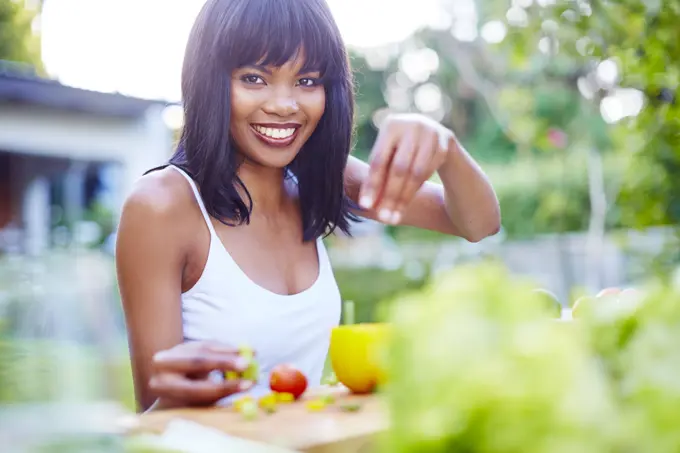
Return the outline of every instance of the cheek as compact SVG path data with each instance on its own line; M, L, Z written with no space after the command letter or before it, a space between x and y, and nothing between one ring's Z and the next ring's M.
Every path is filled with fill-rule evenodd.
M237 85L232 84L231 99L230 105L231 109L230 128L230 132L232 136L238 143L242 138L248 132L244 129L247 127L248 119L257 107L257 99L250 93Z
M236 86L232 85L231 98L231 120L232 124L247 115L247 112L252 101L245 90L240 89Z
M308 117L310 121L315 124L319 122L325 111L325 103L326 97L324 89L320 89L318 93L310 94L310 98L308 104Z
M231 106L229 130L229 134L239 149L243 150L247 149L248 136L247 123L249 104L249 100L247 95L244 95L243 90L232 89L230 106Z

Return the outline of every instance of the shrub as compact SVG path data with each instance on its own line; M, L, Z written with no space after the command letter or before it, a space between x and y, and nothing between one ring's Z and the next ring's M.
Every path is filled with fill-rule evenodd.
M500 166L485 166L485 170L492 181L500 203L504 233L508 239L525 239L540 234L585 231L588 227L590 208L588 178L585 160L578 157L562 158L547 158L528 161L518 161ZM617 156L606 156L604 160L605 184L609 195L616 195L627 165L627 161ZM408 227L390 227L389 231L396 239L401 241L442 240L447 237L441 234ZM624 226L619 207L611 204L607 220L607 228L618 228ZM607 199L612 204L615 199ZM641 188L638 190L652 190Z
M465 266L436 279L417 292L396 299L388 312L393 331L388 363L390 381L384 389L393 425L384 441L385 452L481 452L494 453L593 452L669 453L679 450L680 434L676 428L680 419L680 382L677 378L680 371L680 289L671 284L652 283L643 297L601 299L575 323L556 322L529 283L518 279L496 264Z

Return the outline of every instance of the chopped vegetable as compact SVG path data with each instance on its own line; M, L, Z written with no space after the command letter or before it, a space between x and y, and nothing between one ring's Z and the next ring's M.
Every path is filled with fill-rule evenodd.
M268 414L270 415L278 411L276 405L272 405L274 406L268 406L263 408L263 411Z
M274 411L276 410L277 402L277 397L275 393L271 393L264 396L259 399L258 402L259 407L267 411L269 410Z
M291 393L287 392L274 392L279 403L289 403L294 401L295 400L295 396Z
M258 410L257 406L254 401L250 400L243 403L241 407L240 411L244 418L248 420L253 420L257 418L258 414Z
M239 349L239 353L248 363L248 367L241 373L229 370L224 373L224 378L228 381L241 379L251 381L257 381L259 372L259 366L254 356L253 350L246 346L241 346Z
M259 372L259 366L257 362L251 349L242 347L240 350L240 354L244 359L249 361L249 364L246 370L241 374L241 378L245 380L257 381Z
M361 409L361 405L357 403L347 403L340 405L340 409L347 412L355 412Z
M241 412L242 410L243 405L250 402L253 402L253 398L250 396L244 396L234 401L233 404L234 409L238 412Z
M326 385L333 386L338 385L339 382L337 377L333 371L329 375L324 378L323 383Z
M311 411L320 411L326 408L326 404L323 400L319 399L315 399L307 402L306 405L307 409Z
M253 350L249 347L244 345L240 347L239 348L239 353L244 359L248 360L252 360L254 359L254 355Z

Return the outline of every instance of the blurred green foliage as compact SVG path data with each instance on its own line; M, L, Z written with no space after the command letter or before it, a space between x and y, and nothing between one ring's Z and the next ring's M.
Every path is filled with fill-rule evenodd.
M26 63L35 67L39 72L42 71L42 63L40 55L40 42L38 37L33 34L32 29L32 22L35 16L34 13L25 9L22 2L8 0L0 1L0 60L4 60L21 63Z
M680 222L680 181L676 176L680 167L680 136L678 132L680 113L677 100L680 77L680 30L676 25L680 15L680 5L674 0L641 1L637 0L624 0L613 2L601 0L552 2L546 6L535 2L526 7L513 6L515 15L525 17L521 27L508 22L510 3L504 0L489 0L486 4L493 8L493 17L509 25L505 41L495 47L496 57L505 56L513 71L519 73L529 70L552 76L562 74L562 78L574 92L582 91L584 99L597 111L603 99L625 90L636 90L643 95L644 107L639 115L623 118L606 128L610 144L607 149L633 160L627 169L617 201L621 224L633 227L645 227L662 224L677 226ZM613 81L601 76L603 61L615 64L617 70ZM545 53L539 49L541 42L549 48L554 50ZM680 256L676 252L675 263Z
M404 269L388 270L377 268L342 268L333 270L341 293L342 300L350 300L355 302L355 322L371 322L382 318L379 306L380 302L390 299L405 291L412 291L420 288L429 280L429 273L425 272L421 277L415 278L406 276Z
M557 155L539 159L524 159L505 164L486 164L485 169L493 183L501 206L503 231L507 239L528 239L541 234L585 231L588 226L590 206L588 174L584 155ZM610 154L604 157L604 177L607 194L616 194L624 182L631 160L614 154ZM399 241L440 241L450 239L441 234L410 227L399 226L389 228L390 233ZM623 216L623 207L619 205L612 205L607 214L607 228L613 229L624 228L630 225ZM645 181L647 194L659 189L659 181L650 178ZM657 224L661 224L663 219L659 218Z
M93 400L102 395L102 389L98 388L98 379L102 365L99 361L99 355L95 348L73 343L60 342L54 339L40 341L7 337L0 342L0 357L2 364L0 368L0 404L33 403L42 403L62 400L75 401Z
M584 452L625 452L670 453L676 451L680 440L677 428L680 387L676 378L680 361L677 345L680 328L680 293L676 281L653 281L641 292L595 300L576 322L558 322L537 293L532 292L533 283L514 276L495 263L461 267L437 278L421 290L398 298L391 305L389 320L393 326L389 360L389 381L384 390L390 409L392 428L387 437L384 452L486 452L501 453Z

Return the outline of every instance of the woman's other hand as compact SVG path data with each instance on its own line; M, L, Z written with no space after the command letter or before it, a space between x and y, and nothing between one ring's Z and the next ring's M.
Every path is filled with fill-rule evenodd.
M389 116L382 124L375 144L369 159L370 168L368 177L364 182L359 193L359 203L362 208L376 211L379 221L394 224L400 223L405 209L420 188L445 162L452 146L455 146L455 136L451 131L435 121L425 116L416 114L399 114Z

